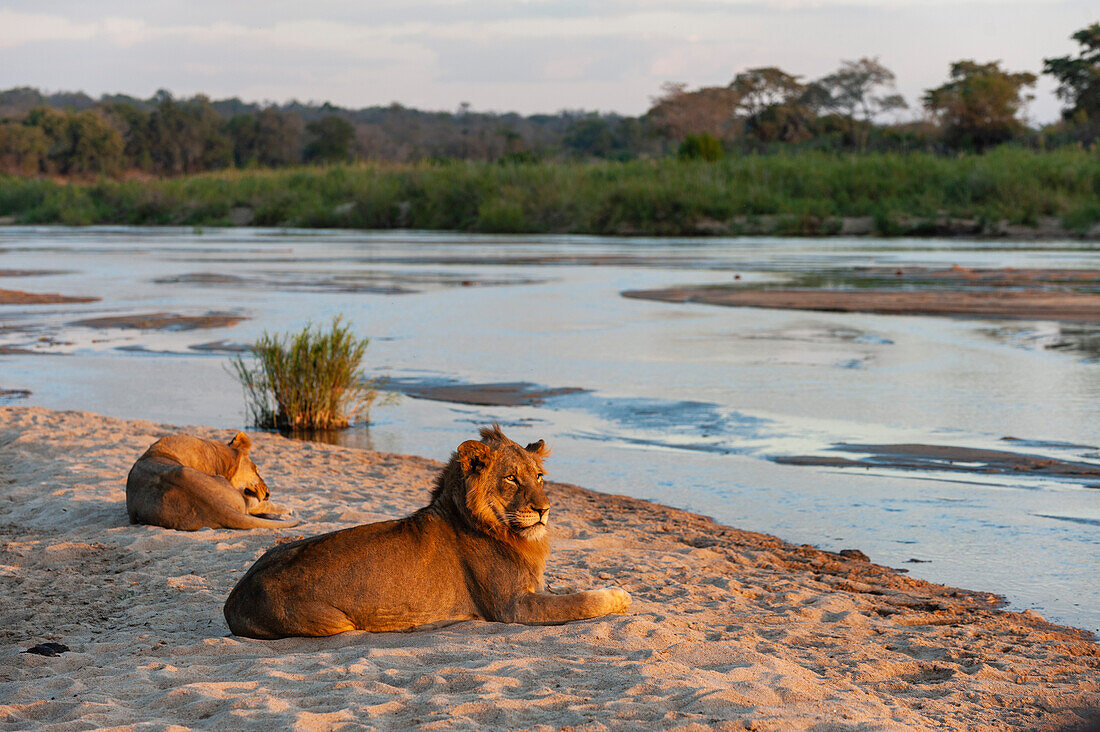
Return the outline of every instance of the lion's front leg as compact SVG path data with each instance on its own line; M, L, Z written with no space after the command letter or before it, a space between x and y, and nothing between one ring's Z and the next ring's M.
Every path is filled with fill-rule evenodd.
M620 588L606 588L564 595L557 595L545 593L530 593L520 596L503 614L502 621L529 624L558 624L571 621L602 616L607 614L624 612L631 603L630 595Z

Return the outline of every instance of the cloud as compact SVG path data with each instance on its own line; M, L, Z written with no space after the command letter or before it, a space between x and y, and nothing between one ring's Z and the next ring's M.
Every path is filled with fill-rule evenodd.
M676 3L654 0L455 0L297 1L287 0L192 0L186 4L168 0L53 0L45 13L39 0L9 0L0 12L0 88L30 84L50 89L82 89L93 94L119 91L144 95L162 86L182 95L199 91L222 97L329 100L353 108L396 101L432 109L452 109L463 100L478 108L530 112L582 107L633 113L643 112L664 81L684 81L692 87L727 83L737 71L753 66L775 65L808 79L834 70L842 59L876 56L897 74L899 89L913 104L925 88L944 82L949 62L963 58L1003 61L1006 69L1039 71L1043 57L1073 52L1069 34L1095 20L1095 8L1083 0L682 0ZM1032 112L1037 119L1054 119L1058 107L1047 86L1042 86Z
M0 8L0 48L9 48L37 43L44 41L65 40L86 40L94 37L97 33L96 24L79 23L71 21L63 17L43 14L22 13Z

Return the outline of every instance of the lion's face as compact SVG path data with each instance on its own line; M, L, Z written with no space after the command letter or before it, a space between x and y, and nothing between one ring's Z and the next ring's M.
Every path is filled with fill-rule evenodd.
M253 461L246 456L242 456L239 462L237 471L230 481L235 487L242 492L248 509L269 499L270 492L268 486L259 474Z
M497 534L501 530L527 541L539 541L545 538L550 506L543 487L544 471L542 459L549 451L541 440L524 448L500 435L500 439L491 439L487 442L467 441L458 448L458 458L466 480L466 507L476 521Z
M258 473L255 463L248 456L251 445L249 438L243 433L239 433L228 445L237 452L238 460L235 472L229 479L231 484L243 494L247 510L269 499L270 493L269 488Z
M527 540L539 540L545 536L549 515L550 505L543 488L543 471L532 460L512 459L510 453L515 452L519 458L525 455L524 450L504 448L504 459L500 460L494 471L497 475L496 490L489 504L500 521L516 534Z

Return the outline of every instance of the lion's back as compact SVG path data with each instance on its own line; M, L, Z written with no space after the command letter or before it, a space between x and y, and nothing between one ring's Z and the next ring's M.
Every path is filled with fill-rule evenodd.
M164 437L153 443L139 459L139 463L146 460L161 462L173 462L212 475L220 475L227 478L233 477L224 474L226 465L236 464L236 453L228 446L215 441L186 434L177 434Z
M170 435L152 444L137 460L128 473L126 483L126 504L128 517L132 523L157 525L180 530L192 530L211 525L209 502L221 500L223 489L229 486L225 460L220 460L218 448L231 449L215 442L188 435Z
M178 491L175 487L184 468L176 462L146 453L132 467L127 476L126 487L126 504L129 517L132 523L160 523L156 519L164 510L164 502L171 499Z
M407 518L359 526L272 547L243 576L226 601L224 613L233 633L254 637L281 637L291 635L324 635L354 629L378 631L404 629L433 623L477 617L463 571L462 552L451 526L415 515Z

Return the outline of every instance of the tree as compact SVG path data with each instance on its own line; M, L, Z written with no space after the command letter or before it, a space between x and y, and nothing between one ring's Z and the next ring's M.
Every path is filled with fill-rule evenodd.
M0 173L15 175L37 175L45 165L50 145L45 133L39 128L16 123L2 123L0 127Z
M944 129L946 142L954 147L969 148L981 151L991 146L1010 140L1024 129L1024 124L1016 115L1031 96L1024 96L1023 89L1035 85L1036 75L1025 72L1014 73L1001 69L999 61L981 64L971 60L963 60L951 64L950 81L939 87L927 90L923 98L924 106L935 115Z
M318 120L312 121L306 125L306 131L311 138L304 151L304 156L307 161L328 163L339 162L345 162L350 158L349 147L355 136L355 129L352 124L341 117L334 114L328 114Z
M563 145L577 155L588 157L607 157L613 146L613 137L610 123L606 120L595 115L575 121L563 138Z
M69 116L68 138L69 146L63 170L68 173L82 173L115 174L123 169L125 144L120 133L112 127L96 111L89 110Z
M124 143L124 155L129 165L145 171L153 171L155 167L153 152L153 142L150 124L151 113L140 108L132 103L115 98L105 104L103 109L123 137Z
M1068 56L1044 59L1043 73L1053 76L1060 82L1056 94L1068 105L1063 111L1064 119L1079 123L1100 122L1100 21L1073 34L1071 38L1081 46L1077 57Z
M191 99L180 102L175 101L169 92L161 90L156 93L157 106L150 115L148 132L151 155L156 171L173 175L228 167L232 162L232 149L230 141L223 131L223 120L205 96L199 95Z
M876 89L894 89L895 75L875 58L865 58L854 61L843 61L840 69L810 85L803 100L806 105L812 108L823 109L843 115L859 148L864 149L874 118L882 113L907 107L905 100L898 94L875 94ZM857 114L862 124L857 126Z
M301 157L303 129L300 116L294 112L283 112L274 107L268 107L254 114L239 114L232 117L226 128L232 141L234 161L240 168L252 164L267 167L276 167L289 165L299 162Z
M45 157L46 165L39 165L47 172L58 172L68 174L104 173L111 174L118 172L124 165L123 155L124 143L121 134L107 123L97 112L90 110L77 113L68 113L45 107L32 109L23 122L24 126L40 130L47 144Z
M801 102L806 88L797 78L776 67L761 67L747 70L736 75L728 87L738 96L735 110L743 120L745 131L762 143L781 142L795 142L807 139L813 135L813 111Z
M739 97L737 92L727 87L707 87L692 91L687 91L686 85L681 83L666 83L660 96L653 99L653 105L646 115L646 120L657 135L674 140L683 140L692 135L708 134L720 140L731 140L737 135L740 125L734 116Z
M636 119L619 117L611 115L603 116L594 113L575 119L562 137L562 146L576 156L623 160L635 157L643 132L640 124Z
M791 143L809 140L816 134L816 120L812 110L801 103L793 102L785 104L772 104L746 121L746 131L762 143Z
M790 75L775 66L749 69L736 75L728 87L738 95L737 108L745 116L751 119L769 107L777 105L791 105L802 93L805 87L798 81L798 77Z
M68 121L65 113L49 107L41 106L30 110L23 121L24 126L40 130L46 142L46 149L42 161L41 168L42 172L51 173L60 171L64 165L64 158L70 145L67 137Z

